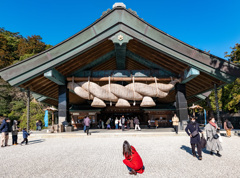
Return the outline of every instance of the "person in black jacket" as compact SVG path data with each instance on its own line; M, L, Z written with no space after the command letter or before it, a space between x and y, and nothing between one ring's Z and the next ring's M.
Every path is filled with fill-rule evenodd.
M5 118L2 122L1 126L0 127L0 131L2 132L1 137L1 147L8 146L9 131L9 126L7 122L8 118Z
M199 124L196 122L196 118L194 117L192 117L191 120L187 126L185 130L188 135L190 136L190 145L191 143L193 157L196 157L195 147L197 144L197 148L199 159L200 160L202 160L202 151L201 144L200 135L199 133L201 132L203 134L202 130L199 128Z

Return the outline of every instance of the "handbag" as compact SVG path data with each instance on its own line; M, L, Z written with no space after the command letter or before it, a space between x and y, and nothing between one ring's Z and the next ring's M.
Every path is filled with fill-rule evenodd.
M207 142L203 134L202 135L200 142L201 148L205 148L207 143Z
M198 135L199 134L197 125L196 124L197 129L193 132L191 133L192 135L192 137L194 137Z
M216 133L213 137L214 139L218 139L219 137L220 136Z

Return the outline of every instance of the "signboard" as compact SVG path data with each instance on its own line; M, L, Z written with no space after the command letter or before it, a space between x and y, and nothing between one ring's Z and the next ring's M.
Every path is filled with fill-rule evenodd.
M80 114L78 113L72 113L72 114L77 116L78 115Z
M89 115L95 115L97 113L95 112L89 112Z

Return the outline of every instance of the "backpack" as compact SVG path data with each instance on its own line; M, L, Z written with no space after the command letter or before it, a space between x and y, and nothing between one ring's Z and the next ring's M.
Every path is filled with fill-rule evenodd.
M227 124L227 128L231 129L233 127L230 121L228 121Z

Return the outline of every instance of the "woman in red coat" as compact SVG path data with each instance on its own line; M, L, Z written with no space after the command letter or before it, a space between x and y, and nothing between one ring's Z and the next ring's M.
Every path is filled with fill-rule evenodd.
M123 156L125 156L125 160L124 158L123 162L127 167L130 172L128 173L136 175L138 173L142 174L143 173L145 168L143 164L142 160L135 148L132 146L126 141L124 141L123 146Z

